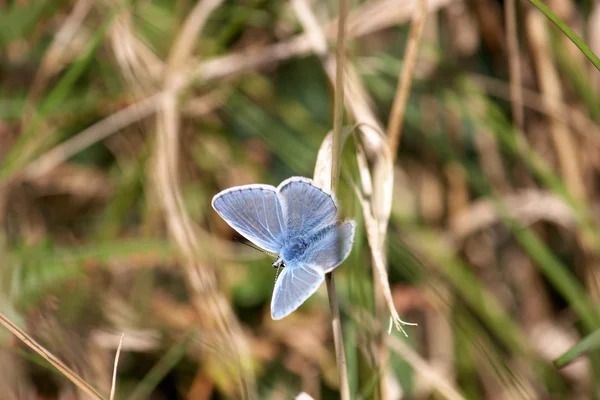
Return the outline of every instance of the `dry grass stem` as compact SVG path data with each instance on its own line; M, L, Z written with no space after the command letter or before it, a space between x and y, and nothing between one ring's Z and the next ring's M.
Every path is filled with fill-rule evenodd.
M465 400L465 399L448 380L441 375L438 371L425 360L413 349L405 342L395 337L391 337L388 343L390 348L399 355L429 384L433 387L440 396L448 400Z
M589 143L595 146L600 146L600 140L599 129L593 121L576 107L564 103L561 108L557 103L548 104L540 93L530 89L525 88L521 86L519 91L523 99L522 105L525 107L543 114L550 118L554 118L568 124ZM475 74L470 74L470 79L484 92L492 96L512 101L511 98L510 86L501 80ZM587 127L582 130L581 127Z
M0 324L8 330L20 340L59 371L76 386L92 398L98 400L103 400L102 396L84 380L72 370L62 362L16 325L9 320L5 315L0 313Z
M346 0L339 0L339 10L336 55L336 73L335 80L334 115L332 139L329 143L326 137L321 147L330 150L327 154L320 150L315 169L315 181L319 183L328 182L324 187L331 193L335 195L337 189L341 164L341 154L345 139L343 135L344 85L345 44L347 9ZM331 315L332 329L335 348L336 358L341 399L347 400L351 398L347 372L347 367L339 307L335 283L334 272L332 271L325 276ZM318 32L316 21L309 8L303 0L297 0L292 3L301 20L310 25L310 33ZM318 50L322 57L327 57L327 49L322 40L321 46ZM329 164L329 168L323 166L323 162ZM318 40L319 36L312 39ZM326 171L329 175L325 176Z
M432 304L433 311L427 312L425 316L426 320L425 324L427 331L427 347L429 348L428 359L429 363L446 382L451 385L455 382L458 374L456 366L455 368L457 356L454 344L457 338L455 333L452 328L452 314L457 302L455 292L454 294L450 284L442 279L437 279L433 278L431 283L428 286L426 296ZM422 375L424 381L428 386L433 387L432 380Z
M418 55L419 46L421 39L427 13L427 0L419 0L417 9L413 16L409 34L408 41L403 60L403 67L399 78L395 95L388 121L388 128L387 133L389 145L393 160L396 160L397 154L402 132L402 126L412 83L413 75Z
M390 321L400 331L407 335L401 325L417 325L401 320L393 304L385 262L384 243L391 206L391 199L393 183L393 172L390 153L386 142L377 130L380 125L372 112L368 103L365 99L368 97L352 67L348 67L345 82L346 89L345 94L346 103L355 118L361 122L360 126L362 134L359 147L356 152L359 166L362 166L360 173L363 188L373 190L369 194L374 203L367 201L365 197L359 195L363 209L368 236L379 284L392 317ZM292 3L298 16L311 40L314 51L319 55L332 82L336 81L337 76L332 72L339 69L333 65L333 60L328 56L325 36L319 28L313 13L304 1L297 0ZM332 148L332 139L330 134L322 144L317 163L319 169L319 160L327 154L327 149ZM373 174L368 168L370 157L374 163ZM322 168L321 173L329 172L326 168Z
M537 70L538 81L543 98L548 103L549 107L556 108L564 107L563 92L561 85L561 79L553 59L547 19L537 9L528 11L526 18L527 24L527 33L533 52L534 63ZM583 174L582 159L579 155L581 149L567 125L559 119L549 118L548 123L551 139L565 185L573 197L579 201L586 201L588 194ZM585 253L584 258L586 266L582 268L586 274L586 284L593 298L600 299L600 273L595 262L595 258ZM581 233L578 237L584 252L588 253L596 246L588 235Z
M129 125L154 114L158 108L159 102L168 94L164 93L159 93L127 107L92 125L68 140L55 147L27 166L24 172L25 177L32 179L47 173L81 151L98 142L103 140Z
M204 81L224 79L255 71L265 66L291 58L305 56L314 50L314 39L310 35L316 33L313 28L305 33L284 41L251 53L243 51L226 55L200 63L190 74L179 73L174 87L151 95L104 119L77 134L71 139L57 146L26 167L26 175L40 175L91 145L105 139L125 127L155 113L162 98L172 91L178 92L199 78ZM408 21L418 1L405 3L399 8L395 0L386 0L366 5L357 9L349 15L348 28L349 37L361 36ZM448 4L451 0L433 0L428 3L428 11L432 12ZM151 66L159 64L157 59L150 63L143 63ZM138 44L133 46L136 51L142 46ZM334 20L326 27L334 27ZM390 13L390 4L394 5ZM316 49L318 55L321 49ZM155 71L152 75L159 75Z
M404 321L401 319L394 305L393 299L390 288L386 265L384 263L385 258L382 253L382 249L383 245L380 241L381 236L377 230L377 223L376 219L372 214L370 202L366 198L360 191L358 187L354 186L355 192L360 201L362 208L365 221L365 225L367 232L367 237L373 256L373 261L375 264L375 270L379 279L379 286L382 291L391 316L387 335L391 334L393 325L407 337L408 335L402 326L404 325L417 326L417 324Z
M168 64L172 74L176 69L183 66L184 62L188 61L190 56L192 55L193 49L196 44L196 39L198 34L206 23L208 17L224 0L205 0L198 1L187 18L170 51L168 59Z
M600 389L596 354L590 349L563 367L569 349L590 344L587 334L600 328L600 184L600 73L587 62L600 47L600 5L568 1L414 0L247 2L200 0L177 2L114 0L30 1L2 1L0 112L0 273L4 351L0 352L0 398L140 399L169 397L258 399L442 398L536 399L553 396L587 399ZM353 218L358 224L352 253L334 273L326 275L317 297L327 289L329 307L308 307L278 322L269 317L274 287L264 278L282 272L264 268L267 255L235 242L248 229L260 228L269 249L281 246L279 233L289 224L260 200L247 210L265 215L266 225L240 215L244 227L234 228L209 205L215 192L249 182L277 183L292 170L309 175L314 162L313 182L336 198L338 219Z
M330 185L331 193L336 194L337 190L342 158L343 138L342 136L344 104L344 77L346 22L348 10L347 0L339 0L338 19L338 25L336 47L336 72L334 106L333 135L331 159L331 168ZM343 400L349 400L351 399L343 337L343 333L335 283L334 271L326 274L326 283L332 319L332 328L334 340L340 388L340 398Z
M215 271L200 257L200 246L194 226L184 204L179 179L179 165L180 117L178 113L177 100L178 89L184 86L182 75L178 73L184 62L190 58L193 47L188 41L193 42L203 27L209 14L223 1L205 0L197 3L195 8L188 17L175 43L177 43L170 56L166 77L166 88L168 95L163 96L157 118L157 142L155 150L155 177L156 187L170 235L182 253L193 305L204 323L208 325L205 329L219 331L221 339L215 347L220 348L219 352L227 357L212 355L235 379L237 395L243 398L255 398L254 378L249 363L251 356L244 336L234 314L223 296L218 290Z
M501 198L501 203L511 210L513 217L521 221L523 225L530 225L540 221L548 221L565 228L570 229L574 228L576 222L573 210L565 201L553 194L531 189L527 189ZM493 201L484 199L471 203L468 208L456 214L449 222L450 228L448 234L449 238L454 242L460 243L466 238L477 232L502 222L502 220Z
M190 79L197 77L208 79L228 78L274 64L293 57L302 57L319 50L314 48L314 36L307 32L256 51L244 51L223 56L201 63L192 73ZM354 10L348 17L347 40L379 31L406 22L411 19L420 0L408 1L398 5L397 0L383 0L378 2L368 3ZM318 24L320 35L327 39L335 39L337 23L335 19L322 27ZM427 2L429 13L450 4L450 0L432 0ZM300 14L298 18L302 21Z
M504 10L506 29L506 39L509 62L511 107L513 120L518 130L522 129L524 120L523 111L523 103L521 69L521 65L519 45L517 34L517 18L516 14L517 0L507 0L504 5Z
M528 37L533 50L533 56L538 73L538 81L544 101L549 109L558 109L564 107L563 97L559 75L553 60L548 28L548 22L543 14L537 10L531 9L526 14L526 25ZM568 188L576 198L583 200L586 196L586 191L580 170L577 144L572 140L573 136L565 123L555 118L550 118L548 122L553 146L559 162L561 173Z
M149 96L159 84L165 65L143 41L139 39L135 32L134 13L127 0L103 0L102 4L106 6L109 12L117 14L114 22L110 27L110 41L116 62L126 83L134 97Z
M113 371L112 381L110 395L109 399L114 400L115 395L116 393L117 373L119 361L120 354L122 346L125 333L122 333L120 338L115 357Z
M440 396L448 400L465 400L465 398L446 377L442 376L433 365L425 359L418 353L406 342L392 335L387 342L388 347L394 352L402 357L403 360L409 364L420 377L434 388ZM374 332L382 332L383 328L379 322L375 320L369 315L359 315L355 312L349 312L356 321L366 320L367 329Z
M335 83L334 88L335 92L334 101L333 132L333 138L331 180L331 192L336 193L339 179L341 163L341 158L343 143L342 133L344 118L344 76L345 54L346 21L348 9L346 0L339 0L338 32L337 37L335 71Z
M389 284L385 259L384 240L391 211L393 183L393 166L388 144L381 134L381 126L371 109L367 94L355 70L347 63L345 82L345 98L346 104L354 118L360 122L359 147L356 152L357 160L360 170L362 189L373 190L366 193L372 201L367 201L366 197L360 196L371 249L378 282L384 295L393 323L399 331L406 333L401 324L415 325L402 320L394 306ZM310 32L309 37L312 41L313 49L320 57L331 82L335 81L333 61L327 55L325 34L320 30L313 13L303 0L297 0L292 3L299 18L305 29ZM332 139L327 139L321 144L321 149L332 147ZM327 153L320 149L317 165L319 169L319 159ZM324 169L320 173L330 172ZM372 169L368 166L373 165Z
M334 275L333 273L329 273L325 276L331 315L332 334L333 334L339 383L340 397L343 400L349 400L351 399L348 379L346 359L343 338L343 332L341 322L339 303L336 292Z

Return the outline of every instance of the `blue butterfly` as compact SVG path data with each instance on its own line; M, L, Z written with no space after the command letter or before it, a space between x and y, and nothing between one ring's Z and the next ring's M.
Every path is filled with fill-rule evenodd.
M282 319L294 311L316 291L324 280L325 274L331 271L348 257L353 244L356 223L352 221L341 222L337 220L337 208L335 199L314 184L312 180L302 177L293 177L284 181L276 188L269 185L255 184L235 187L222 191L213 197L212 206L227 223L247 239L264 250L279 255L272 267L285 267L276 282L271 304L271 315L274 320Z

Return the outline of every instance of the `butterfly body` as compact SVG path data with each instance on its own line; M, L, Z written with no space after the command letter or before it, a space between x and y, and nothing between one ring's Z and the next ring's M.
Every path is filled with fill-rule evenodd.
M226 222L254 244L270 252L277 253L279 257L272 265L276 268L285 267L276 282L271 307L272 319L280 319L290 314L315 292L323 281L325 274L331 271L349 255L353 242L355 225L354 221L341 222L337 220L337 208L335 200L332 196L316 186L310 179L299 177L292 177L281 183L277 188L267 185L248 185L231 188L216 195L213 199L212 206Z
M310 239L300 238L294 238L289 240L286 244L282 249L280 255L285 265L292 265L297 262L301 261L306 251L309 247Z

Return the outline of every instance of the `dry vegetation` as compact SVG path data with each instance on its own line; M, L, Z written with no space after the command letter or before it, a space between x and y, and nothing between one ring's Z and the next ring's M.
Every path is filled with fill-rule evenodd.
M0 0L0 324L0 399L291 399L302 393L315 399L354 399L591 399L600 397L600 216L600 63L591 51L600 52L600 3L548 0L547 5L509 0L376 0L348 2L347 18L337 18L346 1L98 0ZM314 176L323 186L333 186L347 216L358 220L355 249L326 287L340 309L341 325L332 324L325 286L295 313L281 321L272 321L268 311L275 275L268 256L235 242L235 234L210 207L211 196L229 186L259 182L277 184L291 175ZM569 363L555 360L573 346L582 355ZM419 324L403 335L400 317ZM340 347L343 333L346 363L340 364ZM554 15L563 32L549 21Z

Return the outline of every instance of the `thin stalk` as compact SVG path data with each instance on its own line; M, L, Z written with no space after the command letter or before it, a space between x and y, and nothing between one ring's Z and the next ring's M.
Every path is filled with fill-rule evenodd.
M113 373L111 388L109 399L110 400L114 400L116 392L117 373L120 355L124 337L124 333L122 333L120 339L118 347L116 353L114 362Z
M345 53L345 37L347 9L347 4L346 0L339 0L338 35L336 53L336 70L334 100L333 133L333 138L331 180L331 192L336 193L340 174L341 156L343 140L342 136L344 103L344 75Z
M344 103L344 66L347 5L347 0L339 0L339 10L337 40L336 59L336 79L334 97L334 112L333 131L331 181L331 193L335 194L338 186L340 172L341 158L343 139L342 135ZM335 348L340 390L340 398L343 400L350 400L350 394L346 359L344 350L344 346L338 299L337 298L333 271L325 275L332 320L332 329Z
M427 0L419 0L417 9L415 13L411 24L407 46L404 54L403 67L398 82L395 96L390 113L388 123L388 140L393 160L395 163L402 132L402 126L412 83L413 75L417 59L419 46L424 27L427 11Z
M0 313L0 325L2 325L26 345L59 371L69 380L83 392L95 400L103 400L103 396L99 393L89 384L61 361L42 346L30 336L11 321L7 317Z
M342 329L340 315L339 304L336 293L334 276L333 272L326 274L326 284L332 319L332 327L336 357L340 389L340 399L345 400L351 400L347 370L347 365L344 348Z
M527 0L538 9L551 21L577 46L593 65L600 71L600 60L598 57L582 39L563 21L540 0Z
M517 22L516 9L517 5L516 0L507 0L504 4L506 31L506 39L509 61L509 68L510 90L512 117L514 122L518 129L522 129L524 120L523 111L523 96L521 82L521 74L519 46L517 34Z

